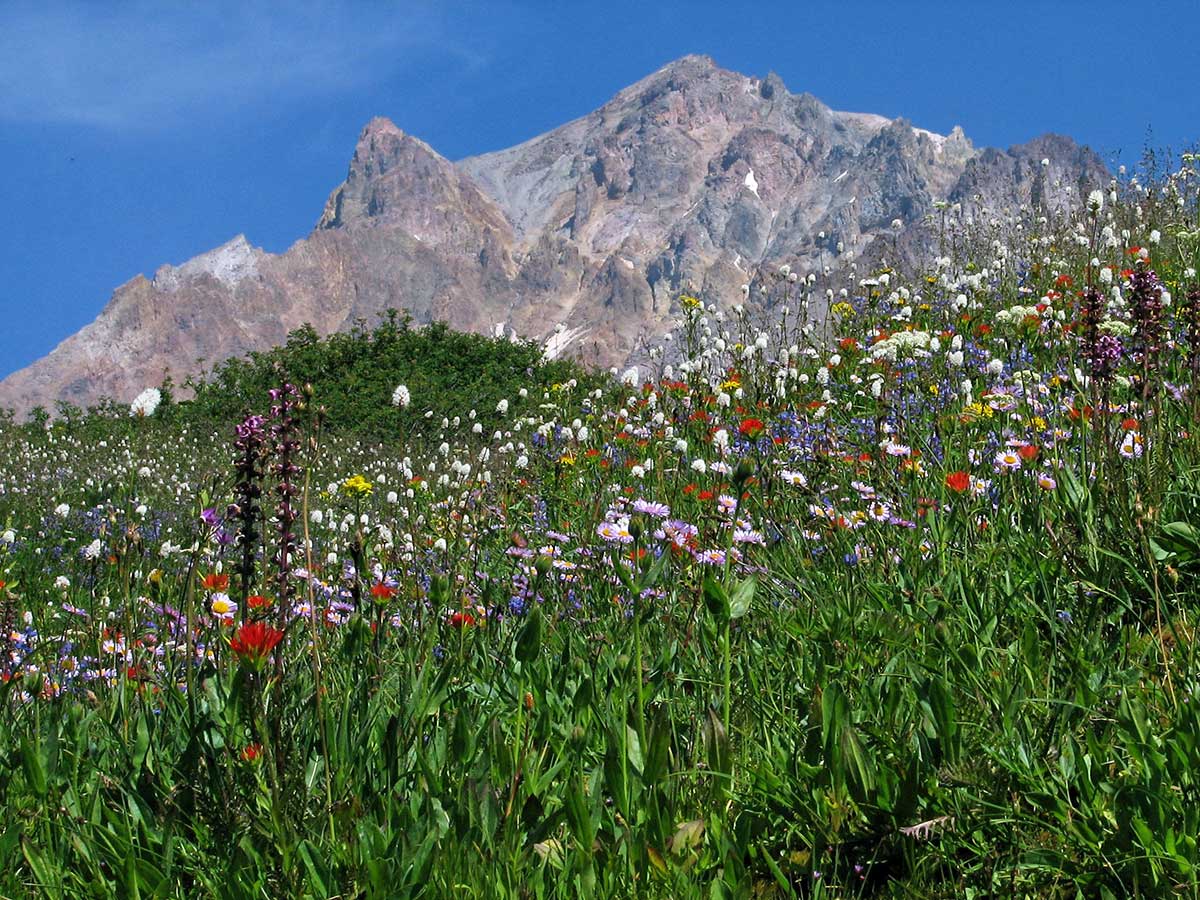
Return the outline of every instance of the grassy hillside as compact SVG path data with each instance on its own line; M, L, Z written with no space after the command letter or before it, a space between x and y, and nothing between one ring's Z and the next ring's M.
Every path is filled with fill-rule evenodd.
M848 284L784 270L755 277L780 298L767 320L753 321L731 297L686 298L675 338L648 382L617 384L538 364L534 348L386 324L323 341L301 332L284 349L223 367L199 385L195 401L108 419L5 431L0 478L0 616L5 621L0 724L0 892L13 896L422 897L1161 897L1199 894L1200 671L1195 657L1200 557L1200 236L1195 175L1187 168L1153 187L1116 183L1070 219L1031 209L963 222L949 209L938 255L921 272L862 271ZM390 402L399 382L412 389L407 409ZM828 323L806 316L828 297Z

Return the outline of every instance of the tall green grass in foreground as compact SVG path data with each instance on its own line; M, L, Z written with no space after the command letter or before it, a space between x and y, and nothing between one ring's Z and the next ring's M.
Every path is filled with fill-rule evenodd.
M653 370L590 386L573 379L530 388L426 419L437 398L394 389L394 437L376 445L329 421L340 399L278 382L254 415L211 435L183 404L158 407L150 394L103 440L71 423L6 431L0 489L4 638L0 733L0 893L13 896L426 897L1152 897L1197 895L1200 752L1195 631L1200 540L1200 296L1195 175L1186 168L1149 191L1127 182L1097 195L1071 220L1031 211L942 236L957 250L918 273L862 272L844 288L784 268L747 284L768 311L757 319L726 298L680 298L680 328Z

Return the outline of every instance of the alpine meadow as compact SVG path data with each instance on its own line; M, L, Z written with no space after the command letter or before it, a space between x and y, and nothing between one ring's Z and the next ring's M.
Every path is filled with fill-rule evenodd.
M1112 172L1066 138L978 152L960 131L938 136L897 120L836 112L769 79L750 82L690 56L545 139L453 165L388 122L372 121L314 233L278 256L239 243L120 287L100 319L9 383L17 407L0 424L0 896L226 898L1104 898L1200 897L1200 155L1158 154ZM182 367L152 382L141 368L110 368L98 383L78 380L91 354L138 346L203 300L223 324L209 328L201 310L159 354ZM231 348L190 372L187 356L205 339ZM311 314L336 294L339 320Z

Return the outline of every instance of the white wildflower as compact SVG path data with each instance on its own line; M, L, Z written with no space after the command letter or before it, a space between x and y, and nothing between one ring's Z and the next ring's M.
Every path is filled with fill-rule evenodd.
M162 399L161 392L156 388L151 387L144 390L135 398L130 407L130 416L140 418L152 416L160 404Z

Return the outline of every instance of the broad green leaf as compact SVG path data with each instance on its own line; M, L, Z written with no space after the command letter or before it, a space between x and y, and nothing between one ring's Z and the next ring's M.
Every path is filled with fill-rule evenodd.
M744 616L749 609L757 588L757 580L755 576L750 576L738 584L733 591L729 604L729 614L731 619L738 619Z
M523 663L530 663L537 658L542 646L544 619L542 611L540 606L535 606L532 612L528 615L516 642L515 655L517 660Z
M729 596L725 588L715 577L707 575L703 583L703 594L707 610L718 625L723 625L729 621L731 604Z

